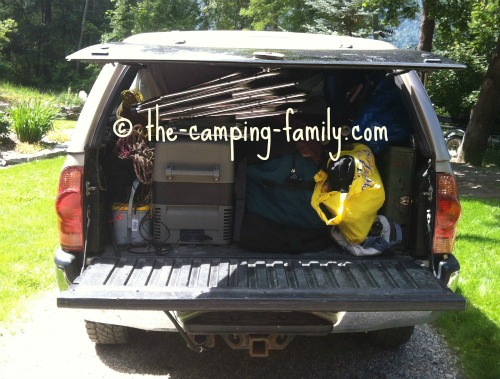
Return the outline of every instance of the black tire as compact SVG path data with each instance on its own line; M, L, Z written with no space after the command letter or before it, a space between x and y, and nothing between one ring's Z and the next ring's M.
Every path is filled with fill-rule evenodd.
M461 143L462 142L462 138L454 136L448 139L447 138L446 144L451 157L454 158L458 155L458 151Z
M88 336L91 341L97 344L123 344L127 342L129 337L128 328L123 326L95 322L89 321L85 321L85 325Z
M368 337L373 344L384 349L391 350L396 350L403 345L409 341L414 331L414 326L408 326L406 327L401 327L397 328L385 329L373 331L368 333Z

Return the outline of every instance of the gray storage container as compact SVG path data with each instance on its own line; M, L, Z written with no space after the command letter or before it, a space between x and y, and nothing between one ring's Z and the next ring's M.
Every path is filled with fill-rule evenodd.
M153 176L154 236L156 243L228 244L231 240L233 204L234 166L230 159L230 145L226 142L204 142L186 139L173 142L156 143Z

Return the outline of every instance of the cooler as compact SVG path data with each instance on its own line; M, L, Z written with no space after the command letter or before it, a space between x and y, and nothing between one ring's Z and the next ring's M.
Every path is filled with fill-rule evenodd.
M228 244L231 240L231 235L233 208L234 166L230 159L230 145L226 142L203 142L186 139L173 142L156 143L153 175L153 197L154 215L153 232L156 243L213 244Z

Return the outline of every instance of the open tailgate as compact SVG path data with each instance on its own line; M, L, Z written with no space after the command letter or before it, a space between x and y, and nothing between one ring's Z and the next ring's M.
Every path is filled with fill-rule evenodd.
M285 311L428 311L461 310L465 309L465 301L463 297L442 286L429 270L416 264L412 259L393 259L317 260L300 258L254 259L199 257L125 258L95 258L69 290L61 293L58 298L58 306L68 308L159 310L187 311L192 310L218 311L225 310Z

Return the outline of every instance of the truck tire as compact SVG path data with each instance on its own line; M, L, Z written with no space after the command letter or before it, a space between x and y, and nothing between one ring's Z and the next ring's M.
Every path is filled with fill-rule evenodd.
M409 326L405 327L401 327L397 328L385 329L373 331L368 333L368 337L373 344L384 349L389 350L396 350L403 345L409 341L412 335L414 330L414 326Z
M128 340L128 328L123 326L95 322L89 321L85 321L85 325L88 337L93 342L97 344L125 344Z

